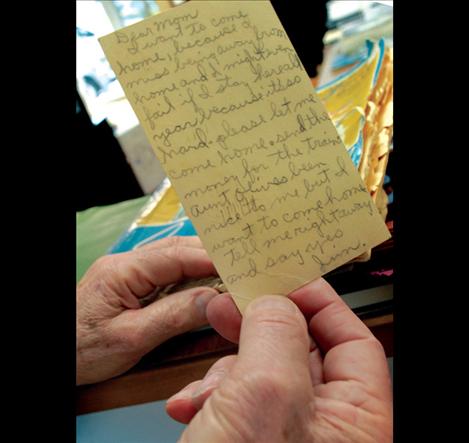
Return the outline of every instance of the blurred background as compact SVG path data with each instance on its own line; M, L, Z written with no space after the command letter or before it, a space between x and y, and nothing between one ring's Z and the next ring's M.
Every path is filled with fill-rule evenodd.
M140 1L96 0L78 0L76 4L76 119L78 143L81 148L77 156L78 170L86 173L86 180L80 180L76 195L76 210L80 211L91 207L111 204L139 197L152 192L160 181L164 178L164 174L117 80L98 42L98 38L165 10L183 4L183 0Z

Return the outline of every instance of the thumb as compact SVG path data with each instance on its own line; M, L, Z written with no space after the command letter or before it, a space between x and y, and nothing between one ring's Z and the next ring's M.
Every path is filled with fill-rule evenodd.
M309 381L309 352L310 342L305 319L298 307L288 298L280 296L263 296L250 303L244 313L240 335L238 363L235 368L244 373L269 374L273 376L277 375L283 379L283 383L289 383L293 380Z
M245 310L241 327L238 356L228 375L220 384L216 392L206 400L203 407L194 417L182 435L180 442L251 441L278 441L281 434L284 438L293 430L300 429L303 415L311 412L308 406L312 404L313 390L309 367L309 343L306 320L294 303L286 297L278 296L263 296L251 302Z
M132 322L134 326L138 325L138 338L136 339L139 349L144 352L148 352L165 341L175 336L203 326L207 324L206 313L206 307L209 301L218 294L217 290L207 287L196 287L171 294L143 308L134 310L127 310L120 315L122 321L124 316L129 317L126 319Z

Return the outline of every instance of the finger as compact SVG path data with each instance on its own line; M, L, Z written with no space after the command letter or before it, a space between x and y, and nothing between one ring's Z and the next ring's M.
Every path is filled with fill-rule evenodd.
M324 383L323 362L323 358L321 354L320 350L314 340L310 335L310 353L309 357L311 378L313 386L315 386Z
M359 339L372 337L372 334L359 318L355 315L335 291L324 279L320 278L300 288L292 293L288 296L298 306L305 316L310 325L310 330L313 337L323 352L325 353L333 347L345 342L355 339Z
M242 317L233 300L230 294L225 293L217 296L210 300L207 309L207 319L210 325L221 335L226 339L234 343L238 343L241 326ZM321 353L313 338L309 334L310 345L309 349L310 353L310 360L311 374L313 385L323 383L322 358Z
M382 347L371 332L324 279L319 279L291 293L288 297L296 303L306 318L310 318L309 325L310 332L314 339L325 356L323 366L325 382L344 380L358 380L378 388L387 384L389 376L386 359Z
M282 386L291 389L301 388L294 391L300 396L312 396L312 386L310 380L309 357L309 341L305 319L295 304L285 297L279 296L263 296L249 303L244 314L241 329L239 348L238 363L233 370L242 377L244 373L252 379L264 380L268 374L269 381L278 387Z
M217 296L210 301L207 307L207 319L210 325L224 338L234 343L238 343L240 334L242 317L231 296L227 293L224 293Z
M241 327L242 317L233 300L230 294L225 293L217 296L210 300L207 309L207 319L210 325L221 335L226 339L234 343L238 343ZM314 386L323 382L322 358L321 353L313 338L309 335L310 345L309 349L310 353L310 360L311 378Z
M194 405L191 400L193 394L201 384L203 380L198 380L191 383L167 400L166 405L166 411L169 416L180 423L188 424L198 411L198 410Z
M158 249L177 246L181 246L199 248L204 248L202 242L198 236L174 236L168 237L146 244L138 249L139 250Z
M134 335L133 343L143 353L148 352L163 342L175 336L203 326L207 324L206 313L206 308L209 301L219 293L215 289L207 287L197 287L171 294L141 309L129 310L123 312L113 320L114 330L119 330L123 334Z
M236 360L236 355L230 355L222 358L213 364L206 374L204 379L192 383L166 401L166 412L174 419L180 422L187 424L200 409L212 393L222 382L228 375Z
M288 297L295 303L306 318L308 324L312 317L315 314L332 300L335 300L334 294L336 294L335 290L322 278L313 281L290 293Z
M197 409L200 410L207 399L211 394L226 378L229 374L237 359L237 355L230 355L222 358L213 364L205 376L201 383L194 392L192 396L192 402Z
M117 271L123 284L119 289L121 293L127 288L134 296L143 297L147 295L157 287L177 282L184 278L201 278L217 274L212 261L204 249L185 246L170 246L172 247L142 249L123 254L115 258Z

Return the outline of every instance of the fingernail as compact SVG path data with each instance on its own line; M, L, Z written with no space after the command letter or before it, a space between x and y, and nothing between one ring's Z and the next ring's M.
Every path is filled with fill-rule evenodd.
M201 395L205 392L210 389L215 388L219 385L220 381L224 378L224 374L226 374L222 371L215 371L207 376L202 382L192 396L193 398L197 397Z
M191 392L191 385L188 385L180 391L172 396L166 401L169 402L176 400L187 399L188 399L192 397Z
M195 300L195 303L198 308L203 316L205 316L206 312L206 308L208 304L214 297L218 295L218 292L215 290L211 291L204 292L197 296Z
M263 296L256 299L249 304L249 309L253 311L257 310L274 309L282 310L292 312L296 312L296 307L293 302L286 297L282 296Z

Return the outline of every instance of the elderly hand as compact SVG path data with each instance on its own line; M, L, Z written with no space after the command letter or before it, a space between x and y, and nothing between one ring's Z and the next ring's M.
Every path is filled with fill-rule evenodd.
M181 436L181 442L229 442L233 443L258 442L392 442L392 408L391 385L386 358L381 345L366 326L360 321L325 280L319 279L291 293L289 297L265 296L255 300L248 307L242 320L228 294L217 295L208 305L207 314L210 323L226 338L239 343L239 355L225 357L214 364L203 380L195 381L167 401L167 412L175 419L184 423L190 423Z
M93 264L77 286L77 384L95 383L123 373L137 363L143 355L171 337L188 331L206 324L206 305L218 292L213 288L199 287L172 294L145 307L141 307L140 299L152 293L157 287L176 283L184 277L198 278L216 275L216 271L198 237L171 237L151 244L131 252L106 256L99 259Z

